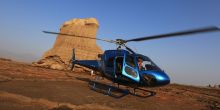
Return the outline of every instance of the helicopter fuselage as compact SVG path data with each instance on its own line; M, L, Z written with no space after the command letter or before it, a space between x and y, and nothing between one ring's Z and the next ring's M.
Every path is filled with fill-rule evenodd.
M139 54L133 53L126 50L120 49L118 50L106 50L103 54L99 56L101 60L77 60L73 59L73 65L76 64L92 69L101 73L101 75L110 80L116 83L123 85L134 87L151 87L162 86L170 83L170 79L167 74L158 67L151 59L146 56ZM141 62L144 66L140 67L143 69L140 69L139 61L141 58Z

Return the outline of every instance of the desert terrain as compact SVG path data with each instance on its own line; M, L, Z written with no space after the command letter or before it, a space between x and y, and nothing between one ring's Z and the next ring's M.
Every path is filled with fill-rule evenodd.
M3 110L220 110L220 89L202 87L198 87L175 84L171 84L163 87L151 88L146 88L147 90L152 91L156 93L155 95L151 95L147 97L138 97L131 94L127 94L121 97L114 97L92 90L88 87L88 83L94 78L91 77L89 72L84 72L62 71L38 67L33 66L25 63L17 62L2 58L0 61L0 108ZM111 83L105 79L101 81L104 85L105 84Z

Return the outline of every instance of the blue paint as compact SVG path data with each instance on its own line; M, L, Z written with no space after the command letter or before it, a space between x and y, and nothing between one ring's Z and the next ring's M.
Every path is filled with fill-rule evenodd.
M106 50L103 55L102 55L100 60L73 60L73 64L78 64L100 72L106 77L114 82L114 81L123 82L127 82L127 86L128 85L136 84L138 86L160 86L165 85L170 83L170 79L168 75L157 66L151 59L146 56L140 54L132 53L126 50ZM151 64L150 67L152 68L145 68L145 70L139 70L137 62L137 58L142 58L144 62L145 61L151 62L150 63ZM123 60L123 66L121 71L121 75L117 75L116 72L116 58L122 58ZM150 75L156 81L155 85L147 85L147 83L144 78L143 75ZM149 67L149 63L147 66L145 65L147 67Z
M157 86L160 86L165 85L170 83L170 78L169 77L165 72L161 71L149 70L151 71L141 71L141 74L146 74L154 76L156 79Z

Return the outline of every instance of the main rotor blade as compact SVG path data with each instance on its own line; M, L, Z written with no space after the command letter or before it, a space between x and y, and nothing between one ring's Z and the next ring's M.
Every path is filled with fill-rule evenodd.
M215 26L211 27L208 27L196 29L189 30L177 32L164 34L151 36L144 37L131 39L127 40L124 41L126 42L135 41L139 41L150 40L164 38L172 37L176 37L184 35L196 34L201 33L216 31L220 31L220 29L218 27L214 27Z
M130 48L128 46L124 45L125 48L132 53L135 54L135 52Z
M84 38L98 40L103 41L111 43L116 43L116 41L112 40L108 40L97 38L87 37L83 36L71 35L73 34L60 33L47 31L43 31L44 33L51 34L62 35L75 37Z

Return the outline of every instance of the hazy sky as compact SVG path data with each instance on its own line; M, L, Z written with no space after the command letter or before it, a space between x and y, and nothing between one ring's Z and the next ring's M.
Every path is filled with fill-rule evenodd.
M0 56L4 56L8 55L20 59L36 60L38 58L47 50L53 46L56 36L42 33L43 30L58 31L63 22L75 18L81 18L94 17L98 19L100 26L97 37L101 38L112 39L120 38L125 39L165 33L207 26L212 26L214 25L220 27L220 0L137 0L58 0L0 0ZM174 38L130 43L127 45L129 46L138 52L149 56L158 65L168 73L173 83L180 83L197 85L220 84L220 57L220 32L213 32L215 33L210 33L187 36L187 37ZM110 49L115 48L115 45L98 42L98 45L104 49Z

